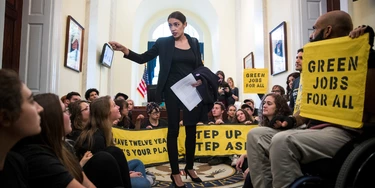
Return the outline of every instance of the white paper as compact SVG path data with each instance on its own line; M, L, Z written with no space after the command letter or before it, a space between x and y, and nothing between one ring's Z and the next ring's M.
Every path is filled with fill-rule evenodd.
M172 90L189 111L190 111L199 104L202 100L202 99L199 93L196 88L192 86L193 83L197 83L194 77L190 72L190 74L183 78L177 82L172 86L171 87Z

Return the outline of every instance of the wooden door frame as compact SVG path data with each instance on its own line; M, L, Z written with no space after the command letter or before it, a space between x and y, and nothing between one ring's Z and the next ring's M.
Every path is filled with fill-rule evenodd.
M335 10L340 10L340 0L327 0L327 12Z

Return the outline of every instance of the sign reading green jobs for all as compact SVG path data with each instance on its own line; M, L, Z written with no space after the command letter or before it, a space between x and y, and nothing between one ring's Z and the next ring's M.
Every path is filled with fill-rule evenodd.
M268 69L244 69L243 78L243 83L244 93L267 93L268 81Z
M359 129L363 125L362 120L363 115L367 69L367 64L369 53L369 35L366 34L353 40L349 37L344 37L316 42L309 43L304 46L302 81L302 94L300 110L302 116L327 122Z

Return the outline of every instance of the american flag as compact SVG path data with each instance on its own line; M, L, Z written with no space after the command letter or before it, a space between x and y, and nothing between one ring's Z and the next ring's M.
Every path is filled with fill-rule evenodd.
M147 67L145 64L144 72L141 80L137 88L137 90L143 98L144 98L147 93L148 77L147 71Z

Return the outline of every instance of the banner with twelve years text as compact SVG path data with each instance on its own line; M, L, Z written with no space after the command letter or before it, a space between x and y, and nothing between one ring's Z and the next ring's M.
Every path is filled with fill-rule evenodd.
M130 130L118 128L114 128L112 129L115 145L123 150L127 160L135 159L139 159L146 165L168 162L168 151L166 146L167 128L144 130ZM246 153L246 138L248 131L258 125L201 125L197 127L197 132L196 137L197 141L196 146L196 156L220 156L233 155L235 154L240 155ZM181 126L178 139L178 151L181 159L185 153L184 147L185 139L185 129Z

